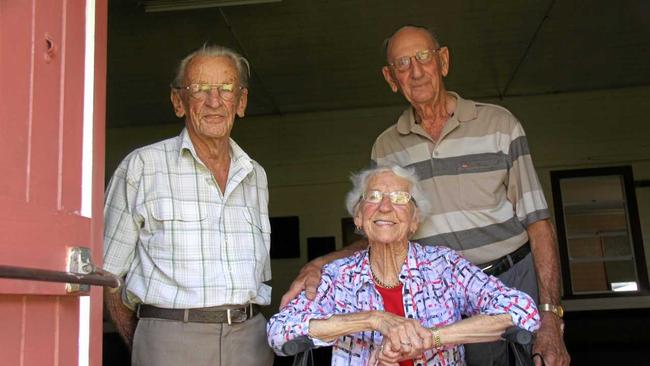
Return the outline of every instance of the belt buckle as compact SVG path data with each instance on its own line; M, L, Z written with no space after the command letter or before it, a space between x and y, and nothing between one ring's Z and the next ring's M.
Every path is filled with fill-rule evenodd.
M243 308L230 308L226 309L226 313L227 321L228 325L232 325L233 322L238 323L244 322L245 321L249 318L249 314L247 314L246 307L245 305ZM252 311L252 306L251 309Z

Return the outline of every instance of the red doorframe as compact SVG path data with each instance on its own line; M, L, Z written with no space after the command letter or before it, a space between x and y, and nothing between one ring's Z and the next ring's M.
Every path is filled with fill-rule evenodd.
M0 264L63 271L67 271L67 249L72 246L90 247L93 262L101 267L103 217L104 158L107 21L107 0L51 0L45 1L1 0L0 8L0 144ZM68 294L64 284L5 279L0 281L0 356L2 365L101 365L102 321L102 289L94 287L87 293ZM90 193L84 199L84 182L91 184ZM88 64L87 46L94 57L94 64ZM84 103L84 93L87 89L93 97ZM94 42L88 44L86 37L94 32ZM83 308L89 308L89 315L83 316ZM92 164L83 165L84 155Z

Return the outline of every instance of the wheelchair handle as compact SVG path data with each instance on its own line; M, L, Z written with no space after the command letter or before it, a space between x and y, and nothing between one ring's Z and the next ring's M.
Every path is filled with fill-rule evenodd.
M315 347L314 346L313 341L309 337L305 336L301 336L296 338L285 343L282 347L282 351L285 355L292 356L300 353Z
M523 345L527 345L532 343L534 338L533 333L525 329L514 326L507 328L501 336L506 341Z

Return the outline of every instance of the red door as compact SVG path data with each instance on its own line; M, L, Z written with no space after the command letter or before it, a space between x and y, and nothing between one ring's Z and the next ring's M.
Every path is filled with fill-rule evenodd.
M102 211L104 176L104 137L107 0L0 0L0 265L27 267L61 271L67 271L67 253L69 247L88 247L95 265L101 265L102 249ZM0 365L100 365L102 330L101 288L93 286L89 292L68 293L64 283L0 279Z

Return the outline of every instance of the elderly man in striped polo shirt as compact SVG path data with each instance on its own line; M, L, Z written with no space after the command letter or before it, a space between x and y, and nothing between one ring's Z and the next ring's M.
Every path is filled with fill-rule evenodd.
M372 149L372 161L378 164L395 164L415 168L433 205L433 213L423 221L412 239L422 244L441 245L453 248L491 275L497 276L507 285L526 292L537 299L542 313L542 322L533 351L540 354L548 365L568 365L570 359L563 341L559 281L560 270L556 245L547 205L533 165L524 131L517 119L507 110L499 106L471 101L445 89L443 79L449 72L449 50L439 44L434 34L424 27L406 26L397 30L386 42L387 65L381 70L392 92L400 92L411 105L395 123L378 137ZM466 346L468 365L503 365L509 362L505 342ZM309 295L318 281L320 264L364 245L359 243L346 250L316 260L305 266L283 299L283 304L305 287ZM536 363L541 364L540 358L536 356Z
M112 178L106 193L104 267L108 271L125 278L125 286L118 292L105 291L106 306L121 335L132 347L132 364L142 366L212 365L269 366L273 363L273 354L266 341L265 320L258 308L270 303L271 288L263 282L270 280L270 234L267 179L264 169L247 155L230 137L235 117L243 117L247 105L249 68L245 58L229 49L217 46L204 46L181 61L171 91L171 99L176 116L185 119L185 127L178 136L135 150L122 161Z

